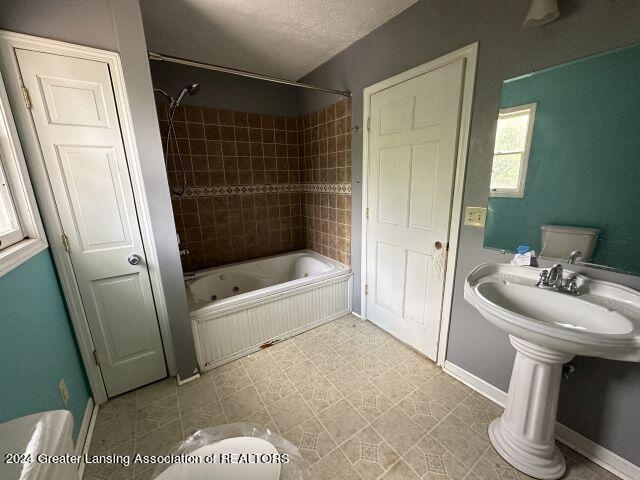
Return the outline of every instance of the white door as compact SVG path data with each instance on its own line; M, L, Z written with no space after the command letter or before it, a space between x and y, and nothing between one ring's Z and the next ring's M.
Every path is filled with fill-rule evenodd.
M68 240L69 252L107 393L110 397L165 377L166 366L142 241L109 71L107 63L27 50L16 50L20 71L31 100L31 111L63 230Z
M367 318L432 359L436 360L444 283L444 273L450 220L462 93L464 60L456 62L395 85L372 95L370 99L370 118L366 271L367 296L366 300Z

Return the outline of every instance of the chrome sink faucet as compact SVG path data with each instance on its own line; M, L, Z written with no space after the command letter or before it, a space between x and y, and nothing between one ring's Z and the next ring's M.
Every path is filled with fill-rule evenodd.
M574 295L581 295L577 285L577 276L574 274L570 274L565 278L563 275L563 268L561 264L556 264L549 270L544 270L540 273L540 277L536 285L537 287L555 291L562 293Z

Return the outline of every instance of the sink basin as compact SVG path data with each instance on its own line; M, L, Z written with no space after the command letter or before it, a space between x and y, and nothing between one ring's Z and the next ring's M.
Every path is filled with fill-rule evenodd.
M516 353L505 409L502 416L492 421L489 427L489 437L497 452L517 469L535 478L554 480L560 478L565 472L565 461L559 449L555 446L554 427L563 365L577 354L619 360L640 362L640 292L614 283L591 279L583 275L577 275L578 296L535 287L542 269L501 264L482 264L468 275L465 284L465 297L487 320L507 333Z
M542 269L498 264L483 264L470 272L465 285L465 299L477 308L486 319L508 333L541 346L562 352L620 360L640 362L640 292L613 283L593 280L581 275L577 275L578 287L583 294L577 296L569 295L550 290L541 289L534 286Z

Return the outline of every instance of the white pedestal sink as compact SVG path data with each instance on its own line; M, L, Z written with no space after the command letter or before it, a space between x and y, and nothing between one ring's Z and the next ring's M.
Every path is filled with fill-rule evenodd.
M539 288L535 286L542 269L501 264L483 264L468 274L465 285L465 298L489 321L508 333L516 354L504 414L489 425L490 440L498 453L515 468L533 477L541 479L559 479L565 472L565 461L554 440L555 419L563 364L569 361L576 354L628 361L640 361L640 292L613 283L594 280L578 274L577 281L581 295L576 296Z

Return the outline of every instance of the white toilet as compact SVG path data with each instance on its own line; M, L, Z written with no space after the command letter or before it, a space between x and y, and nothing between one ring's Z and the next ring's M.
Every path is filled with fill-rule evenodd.
M568 260L571 253L577 251L582 252L578 260L584 262L590 262L596 247L600 230L595 228L554 225L541 225L541 257Z
M155 480L211 480L215 479L236 480L280 480L281 464L277 463L207 463L206 459L219 459L221 455L229 454L268 455L277 456L278 452L274 446L264 439L252 437L236 437L225 439L215 443L201 447L189 453L190 456L199 456L202 462L195 464L180 463L172 465L155 478Z
M72 436L73 418L70 412L66 410L55 410L25 416L0 424L0 451L4 455L9 453L20 454L28 456L33 460L27 463L7 463L4 459L0 464L0 480L75 480L79 478L78 464L72 463L43 463L36 461L35 455L44 454L55 456L70 455L74 454Z

